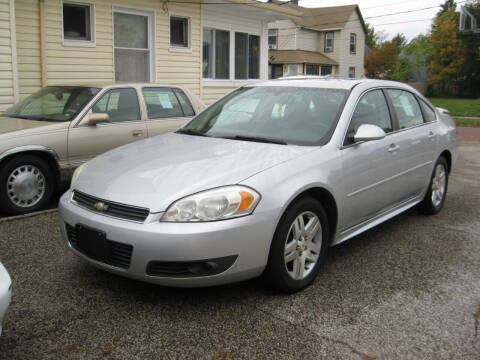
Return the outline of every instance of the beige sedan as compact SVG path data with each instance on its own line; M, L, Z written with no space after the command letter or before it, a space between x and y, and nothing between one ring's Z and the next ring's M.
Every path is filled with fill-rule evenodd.
M55 189L61 182L70 178L73 169L99 154L124 144L174 130L182 126L193 116L202 110L204 106L200 99L187 89L178 87L147 83L143 84L120 84L103 86L49 86L35 93L5 111L0 118L0 213L13 214L23 214L42 208L51 198Z

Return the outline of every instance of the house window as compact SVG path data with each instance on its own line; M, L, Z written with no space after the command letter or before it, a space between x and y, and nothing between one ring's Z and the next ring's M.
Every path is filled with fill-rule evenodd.
M349 67L349 69L348 74L349 78L355 78L355 67Z
M218 79L230 79L230 32L221 30L204 28L203 33L203 78Z
M350 52L351 54L355 54L356 52L356 34L352 33L350 35Z
M268 45L269 49L277 49L278 39L278 29L269 29L268 32Z
M260 51L259 47L260 45L260 37L255 35L251 35L244 33L235 33L235 79L259 79Z
M63 2L63 41L65 45L85 45L89 46L94 45L94 5L89 4L73 3Z
M114 51L115 81L142 82L149 82L155 80L155 58L153 48L154 37L152 36L154 19L152 13L138 11L122 10L118 9L114 11Z
M324 52L333 52L334 48L334 33L332 32L327 32L325 33L324 48Z
M319 65L317 65L307 64L305 70L305 74L308 75L319 75Z
M298 73L298 65L296 64L292 64L294 65L288 65L287 72L287 73L289 76L293 75L297 75Z
M190 43L191 43L190 39L191 27L190 22L191 24L190 18L185 17L171 16L170 19L170 47L177 49L191 49Z
M279 64L274 64L270 66L270 79L275 79L279 78L283 76L283 65Z
M321 66L321 75L324 76L332 74L332 66Z

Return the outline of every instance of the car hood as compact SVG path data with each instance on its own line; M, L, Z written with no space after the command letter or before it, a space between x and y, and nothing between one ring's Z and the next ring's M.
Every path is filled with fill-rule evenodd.
M151 212L163 212L174 201L185 196L204 190L226 185L236 184L253 175L276 165L313 150L313 147L307 147L261 143L169 133L123 146L99 156L87 163L75 184L74 188L89 195L102 199L130 205L149 208Z
M53 122L41 121L22 119L5 117L0 117L0 134L4 134L12 132L36 128L47 126L55 124L59 124L57 122Z

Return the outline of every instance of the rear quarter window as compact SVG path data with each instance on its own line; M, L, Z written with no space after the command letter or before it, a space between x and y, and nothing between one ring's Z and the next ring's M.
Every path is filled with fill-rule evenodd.
M427 103L420 99L420 103L422 107L424 115L424 118L425 122L431 122L436 120L436 117L435 112Z

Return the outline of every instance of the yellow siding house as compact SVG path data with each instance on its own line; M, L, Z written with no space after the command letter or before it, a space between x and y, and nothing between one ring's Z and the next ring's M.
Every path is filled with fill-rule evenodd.
M252 0L0 0L0 111L44 86L61 84L106 83L127 81L150 82L185 86L198 95L208 104L236 87L268 78L268 22L301 15L296 11L272 4L262 3Z

